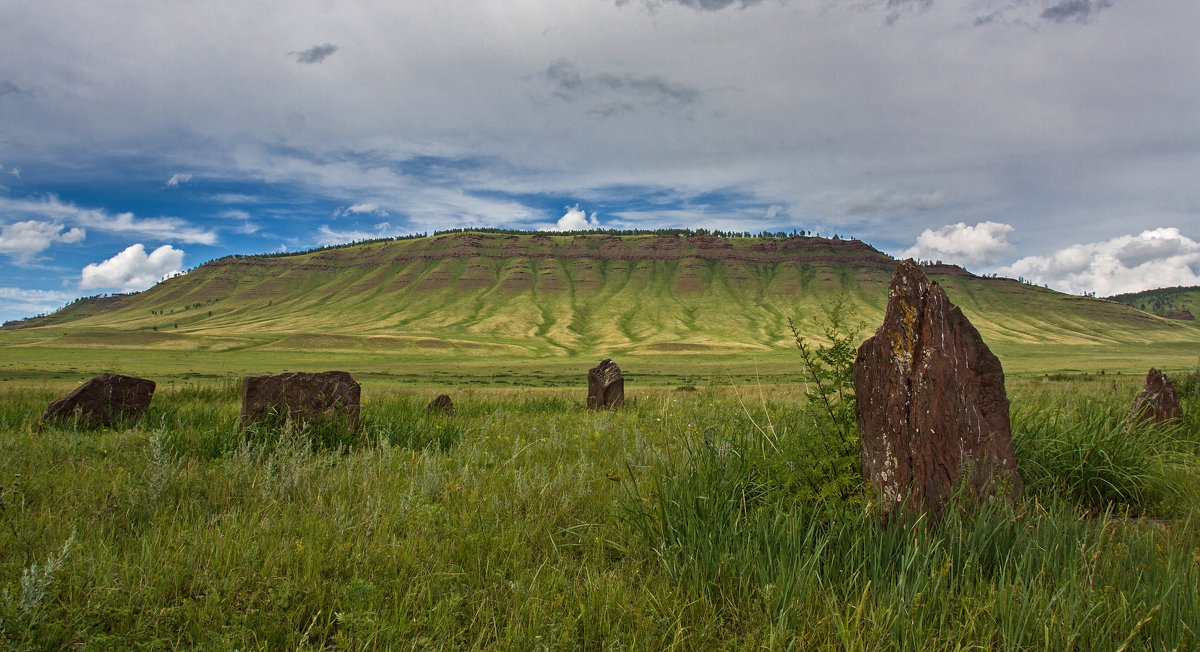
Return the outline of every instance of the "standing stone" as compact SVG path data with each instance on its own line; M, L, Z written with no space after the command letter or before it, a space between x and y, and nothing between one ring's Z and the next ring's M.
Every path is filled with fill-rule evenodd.
M1164 373L1152 367L1148 373L1144 389L1138 394L1124 423L1126 427L1143 425L1153 423L1162 423L1179 419L1182 414L1181 402L1172 383Z
M149 406L156 388L155 381L111 373L107 373L91 379L66 396L51 403L41 415L41 421L65 421L77 418L81 427L111 426L119 419L133 420L142 416Z
M442 414L448 416L454 415L456 410L450 396L443 394L438 396L427 405L426 414Z
M351 430L357 430L360 411L360 385L345 371L329 371L319 373L291 372L270 376L250 376L243 380L241 422L242 427L258 422L294 420L306 422L315 418L344 419Z
M859 428L864 477L871 482L884 511L892 512L903 505L906 511L929 510L939 515L963 473L969 472L968 487L976 498L994 495L1000 488L1015 497L1022 484L1016 470L1002 366L969 322L936 282L931 282L910 259L899 263L891 282L886 313L879 330L859 347L854 367L857 421Z
M624 399L623 382L623 376L618 366L609 359L605 359L588 371L588 388L587 405L589 409L601 409L614 408L622 404Z

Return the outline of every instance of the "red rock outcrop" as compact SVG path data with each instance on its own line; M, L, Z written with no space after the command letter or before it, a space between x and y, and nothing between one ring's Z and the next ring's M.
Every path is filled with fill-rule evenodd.
M945 292L910 260L899 263L893 275L885 317L877 332L858 349L854 373L863 470L885 512L927 510L939 514L960 480L965 480L971 493L980 499L1002 490L1016 496L1021 484L1016 468L1002 366L961 311L950 302Z
M154 381L117 374L107 373L91 379L66 396L51 403L40 416L42 421L65 421L76 419L81 427L111 426L119 419L133 420L141 417L150 405L156 386Z
M1179 419L1182 414L1181 401L1173 385L1164 373L1152 367L1148 373L1143 390L1137 395L1124 423L1127 427L1155 423L1164 423Z
M622 404L624 399L623 384L623 376L618 366L610 359L606 359L588 371L588 387L587 406L591 409L601 409L614 408Z
M344 419L351 430L357 430L359 418L361 387L348 373L343 371L330 371L321 373L291 372L270 376L248 376L243 380L242 397L241 424L244 428L253 423L291 420L305 422L315 419Z

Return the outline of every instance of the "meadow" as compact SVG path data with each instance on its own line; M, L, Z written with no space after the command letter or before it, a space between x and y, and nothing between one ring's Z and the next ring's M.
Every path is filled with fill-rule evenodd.
M100 431L38 424L38 414L74 380L18 378L0 384L0 641L14 649L755 649L1195 649L1200 634L1200 368L1173 372L1187 415L1181 426L1130 430L1120 425L1143 376L1067 373L1010 377L1014 438L1025 489L1021 502L950 511L943 520L885 524L849 467L846 443L832 438L806 408L805 387L795 378L760 384L749 369L681 368L661 370L656 383L628 382L626 404L615 411L585 411L581 375L547 369L540 387L518 387L531 373L491 386L454 388L455 416L425 415L437 378L405 385L383 377L365 382L362 427L356 434L337 427L238 431L238 385L233 375L179 376L163 383L143 420Z

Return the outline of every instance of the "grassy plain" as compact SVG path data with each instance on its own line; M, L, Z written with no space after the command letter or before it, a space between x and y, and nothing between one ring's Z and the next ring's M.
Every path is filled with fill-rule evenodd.
M388 649L752 649L1196 649L1200 642L1200 325L1168 321L1121 305L948 270L937 278L998 354L1008 374L1018 465L1026 486L1023 500L900 527L880 523L865 491L846 492L829 439L804 403L805 384L786 318L819 343L820 306L843 289L869 334L882 315L890 262L851 243L792 242L808 263L746 262L764 239L733 240L723 259L621 259L655 250L652 239L503 238L422 240L208 265L135 296L81 303L37 323L0 332L0 643L15 648ZM239 379L246 374L347 369L365 386L360 432L237 429ZM129 373L160 383L150 413L140 422L90 432L36 421L45 404L102 370ZM1187 417L1178 428L1128 430L1120 422L1151 365L1170 371L1184 396ZM625 370L628 403L612 413L583 410L585 369L610 356ZM450 392L460 410L449 419L423 413L430 397ZM577 255L555 261L536 248L561 247Z
M465 389L454 393L459 412L450 419L423 414L431 392L382 383L365 387L362 431L322 438L296 431L237 431L237 383L203 380L164 386L143 421L95 431L37 424L37 414L57 393L38 381L0 384L0 639L14 648L399 649L682 649L749 648L922 649L1191 649L1200 644L1200 437L1200 373L1177 377L1189 412L1185 428L1125 432L1119 424L1141 380L1130 375L1033 377L1010 380L1018 461L1027 488L1022 502L904 527L885 526L871 515L868 496L821 502L808 488L822 467L823 452L795 385L755 387L700 381L694 390L632 386L626 406L613 412L587 412L580 392L551 389Z

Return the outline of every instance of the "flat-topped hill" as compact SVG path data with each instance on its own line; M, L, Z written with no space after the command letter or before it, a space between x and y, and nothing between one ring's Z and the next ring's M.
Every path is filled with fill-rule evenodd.
M290 254L229 257L209 262L139 293L77 302L49 316L4 329L0 345L85 349L125 348L206 352L322 352L521 357L678 353L764 354L788 349L793 339L786 320L793 318L804 334L819 339L821 307L843 290L870 333L881 317L895 260L861 241L812 237L715 237L704 233L631 235L464 232L372 242ZM1099 350L1199 341L1200 328L1106 300L1072 296L1008 279L978 277L951 265L928 265L924 270L942 285L992 345L1011 359L1040 355L1034 349Z

